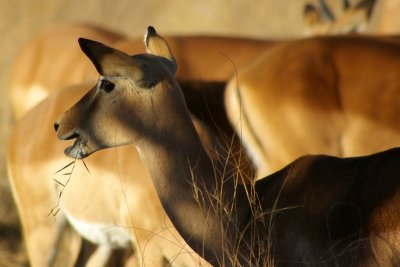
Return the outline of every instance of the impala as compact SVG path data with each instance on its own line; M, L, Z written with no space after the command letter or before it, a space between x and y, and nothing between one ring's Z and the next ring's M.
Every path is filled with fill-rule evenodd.
M319 0L317 5L311 1L306 4L304 10L304 35L331 34L336 34L354 32L365 32L369 30L371 22L372 11L374 10L376 0L362 0L355 5L351 6L348 0L341 0L341 7L342 13L337 16L328 5L325 0ZM334 4L340 2L335 0Z
M317 5L314 0L306 4L304 11L304 34L309 35L331 33L364 32L363 33L386 35L398 35L400 22L400 17L398 16L400 1L396 0L379 1L375 0L364 0L356 1L356 4L351 5L349 0L341 0L343 12L336 17L329 7L329 3L334 4L340 2L335 0L326 2L326 0L318 0L319 4Z
M53 252L63 255L62 266L73 266L79 251L79 239L67 232L65 239L72 239L71 244L65 244L62 250L57 250L58 234L64 230L66 219L80 235L99 246L96 257L91 257L86 266L104 266L114 248L128 249L134 246L138 266L163 266L168 263L174 266L201 266L206 264L193 253L172 226L161 206L148 174L135 149L127 146L104 152L85 161L87 168L79 161L56 175L56 171L69 164L71 160L63 155L64 144L60 143L54 135L53 121L90 89L87 83L65 88L57 91L36 107L14 127L9 143L8 158L8 166L11 184L20 215L31 266L58 266L55 262L58 258ZM210 145L209 150L215 158L213 145L215 141L200 122L196 120L197 129L204 140ZM54 207L53 213L60 213L55 218L47 216ZM36 138L24 138L27 133Z
M80 39L81 48L91 60L100 74L98 85L87 94L57 121L55 128L60 139L75 139L73 145L64 150L67 155L74 158L84 158L101 149L134 143L149 172L164 209L179 232L192 248L212 264L227 266L239 264L245 266L269 264L282 265L306 264L314 265L363 266L395 266L399 264L399 189L400 183L398 158L400 158L400 149L395 149L370 156L344 159L327 156L307 156L300 158L279 171L252 184L240 184L233 173L220 170L221 164L208 156L193 125L181 91L174 78L176 63L166 42L149 26L145 39L148 54L129 56L120 51L86 39Z
M240 133L245 146L259 170L259 176L274 172L301 155L321 153L345 157L369 154L400 145L400 121L398 117L400 109L400 88L397 82L400 78L400 48L397 43L375 38L355 36L321 37L296 41L277 46L261 56L258 62L241 71L231 80L226 89L225 104L231 123Z
M49 211L51 204L55 205L57 198L54 187L58 182L51 180L54 171L67 163L61 158L62 152L60 146L54 143L55 139L47 123L53 121L58 115L69 107L82 95L91 88L86 83L77 85L67 95L68 89L54 89L63 87L69 83L78 83L84 76L89 80L93 79L93 75L82 75L93 72L77 65L70 74L71 61L76 65L83 64L85 60L78 56L74 49L63 52L68 61L56 60L59 64L53 67L48 65L51 57L55 58L56 49L59 44L70 45L67 41L62 41L78 34L91 33L106 33L106 31L85 25L73 25L62 28L59 32L54 31L48 32L46 38L39 37L35 39L33 49L25 48L15 65L26 68L30 67L32 71L40 70L31 75L27 68L15 77L27 82L24 87L13 87L16 91L31 90L33 84L43 84L45 89L49 86L49 82L54 85L53 90L55 94L31 112L16 125L9 143L8 165L14 197L17 203L24 232L24 236L31 266L45 266L45 262L53 263L62 262L64 267L69 265L65 258L73 265L78 251L80 240L64 221L62 216L56 224L51 218L44 217ZM223 104L223 83L207 83L186 81L182 82L190 109L213 129L219 132L224 145L229 151L232 163L243 170L243 175L252 176L252 170L243 154L224 113ZM136 250L147 247L145 256L153 254L152 259L156 260L152 265L139 254L139 260L151 266L159 266L163 256L178 266L184 263L194 263L195 261L187 261L188 257L182 256L175 260L173 253L179 246L174 242L176 248L171 248L171 241L159 242L157 254L149 245L145 246L146 237L138 239L131 239ZM101 158L89 160L91 176L98 178L109 176L111 181L116 182L121 174L118 170L116 162L103 163L103 158L114 159L117 152L105 151ZM132 208L131 213L132 217L141 216L154 227L148 227L147 231L155 231L155 225L163 224L165 215L162 209L155 209L139 210ZM91 257L88 266L100 266L107 259L113 245L106 242L100 242L92 238L91 241L100 245L95 255ZM124 156L128 153L119 152L120 162L129 162L129 166L136 169L136 178L147 175L142 166L138 157ZM79 217L81 199L70 198L60 202L69 207L73 214ZM31 125L43 125L30 134L35 137L24 141L22 129L34 127ZM38 55L42 60L31 61L27 55L33 51L42 50L46 47L51 48ZM88 176L86 170L74 170L75 179L83 179ZM67 192L74 196L79 193L82 187L69 186ZM103 219L107 222L114 220L115 214L104 213ZM136 184L137 192L145 192L150 189ZM44 157L38 157L37 151L47 151ZM107 40L112 37L100 34L98 38ZM98 198L94 207L102 208L101 202ZM14 101L15 107L21 111L21 104ZM149 193L147 197L156 199L155 193ZM32 179L32 172L36 178L34 185L30 183ZM42 189L35 190L36 194L30 194L35 186ZM141 205L142 198L138 198L136 205ZM26 65L22 63L23 58L27 60ZM25 108L20 114L27 112ZM98 197L106 201L102 195ZM90 216L82 218L90 220ZM44 46L39 50L40 43ZM18 66L13 69L18 71ZM73 225L79 232L80 229ZM54 87L58 83L60 87ZM49 147L55 147L49 151ZM133 207L134 203L128 204ZM83 233L84 238L88 236ZM73 241L62 241L65 239ZM81 72L76 70L86 70Z
M400 26L400 19L398 15L399 8L400 2L399 0L392 0L390 1L376 1L376 6L374 9L373 15L375 20L372 20L370 25L371 31L380 34L398 34L400 29L399 24Z

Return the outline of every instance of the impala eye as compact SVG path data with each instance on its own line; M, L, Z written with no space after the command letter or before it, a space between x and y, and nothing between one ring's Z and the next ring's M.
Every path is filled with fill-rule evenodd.
M106 91L107 93L111 92L114 88L115 86L115 84L107 80L101 80L100 83L100 89Z

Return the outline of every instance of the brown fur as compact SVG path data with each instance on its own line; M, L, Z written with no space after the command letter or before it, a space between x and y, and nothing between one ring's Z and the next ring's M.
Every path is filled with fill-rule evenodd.
M358 156L376 152L400 145L399 108L397 103L400 98L398 80L400 76L400 56L398 43L377 38L354 36L314 38L290 42L274 47L267 52L255 63L242 71L231 80L226 91L225 100L229 119L238 132L242 133L243 140L259 167L259 177L280 169L289 162L304 154L327 154L339 156Z

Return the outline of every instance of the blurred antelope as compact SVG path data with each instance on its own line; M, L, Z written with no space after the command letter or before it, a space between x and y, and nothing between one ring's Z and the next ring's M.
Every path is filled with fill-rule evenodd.
M317 4L311 1L306 4L304 10L304 34L307 35L336 34L350 33L354 32L358 33L367 31L370 25L371 21L372 12L375 5L375 0L363 0L352 6L348 0L341 1L342 6L340 7L341 11L340 13L335 15L334 11L329 6L326 0L319 0ZM339 3L340 1L336 1L333 3Z
M301 155L321 153L345 157L369 154L400 145L400 121L398 115L400 111L400 47L398 43L377 38L357 36L321 37L295 41L276 46L260 57L257 63L241 70L228 84L225 96L225 104L230 121L240 135L251 157L258 167L259 177L278 170Z

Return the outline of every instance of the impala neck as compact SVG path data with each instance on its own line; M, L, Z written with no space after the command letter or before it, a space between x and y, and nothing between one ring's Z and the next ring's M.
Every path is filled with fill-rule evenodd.
M221 260L226 248L223 244L232 244L233 237L229 238L230 233L234 233L238 223L236 217L237 209L233 199L234 194L238 194L232 174L222 175L222 160L213 162L204 149L187 110L178 112L179 118L173 120L173 125L158 127L165 130L151 133L151 137L147 136L140 140L136 145L143 160L149 171L162 204L168 215L180 233L192 248L210 262L216 264L213 259ZM229 210L229 212L222 212L222 210ZM167 123L171 124L171 119Z

